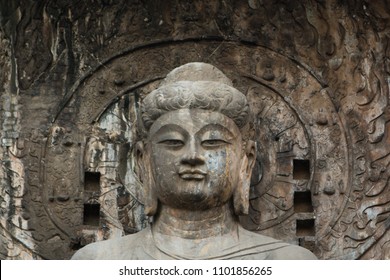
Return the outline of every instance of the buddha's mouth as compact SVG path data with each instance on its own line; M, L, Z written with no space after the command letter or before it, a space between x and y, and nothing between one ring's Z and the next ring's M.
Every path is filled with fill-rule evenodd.
M183 170L179 172L179 175L182 179L187 180L202 180L206 177L207 173L201 170L195 169L196 170L189 169L191 170Z

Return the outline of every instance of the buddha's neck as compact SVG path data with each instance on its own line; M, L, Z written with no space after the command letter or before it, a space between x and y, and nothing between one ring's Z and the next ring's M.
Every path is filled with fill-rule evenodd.
M170 236L174 236L186 239L201 239L219 236L232 232L236 232L238 225L238 223L229 204L225 204L225 205L202 211L198 210L189 210L172 208L165 205L160 205L159 214L155 218L152 227L153 232Z

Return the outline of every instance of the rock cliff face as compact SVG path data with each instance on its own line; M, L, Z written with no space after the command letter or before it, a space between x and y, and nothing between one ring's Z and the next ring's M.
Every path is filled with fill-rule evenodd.
M134 0L46 1L0 1L0 115L1 135L0 158L0 259L67 259L78 249L91 242L137 232L147 224L143 209L142 185L136 175L133 151L138 137L139 101L156 87L169 71L182 64L193 61L207 62L221 69L248 98L253 112L254 138L259 149L252 181L250 215L241 219L243 227L311 249L320 259L390 259L390 127L389 87L390 81L390 6L387 1L314 1L228 1L140 1Z

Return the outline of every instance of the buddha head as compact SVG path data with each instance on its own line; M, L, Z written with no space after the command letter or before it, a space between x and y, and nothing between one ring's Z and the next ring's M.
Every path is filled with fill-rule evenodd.
M202 63L189 63L175 69L169 73L160 86L145 97L141 105L141 114L144 133L142 141L137 143L137 159L145 192L145 213L151 217L156 213L159 203L175 208L190 210L204 210L225 205L229 202L233 207L236 215L247 214L249 205L249 193L251 172L255 161L255 143L247 138L248 132L249 108L245 95L233 87L231 81L219 70L210 64Z

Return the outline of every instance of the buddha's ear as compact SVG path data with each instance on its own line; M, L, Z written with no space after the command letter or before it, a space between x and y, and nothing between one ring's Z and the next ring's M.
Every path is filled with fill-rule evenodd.
M254 141L249 140L246 145L245 154L242 158L241 162L238 185L237 185L233 194L233 200L234 210L236 215L244 215L248 214L249 208L249 200L250 186L252 170L254 166L256 158L256 145Z
M250 179L254 165L255 165L256 159L257 149L256 142L252 141L253 140L248 140L247 145L246 143L245 153L248 160L246 171Z
M145 211L146 216L152 216L156 213L157 209L158 200L155 191L155 184L154 177L152 173L150 156L150 152L145 146L143 142L139 141L136 145L136 158L137 166L139 170L139 176L143 186L143 192Z

